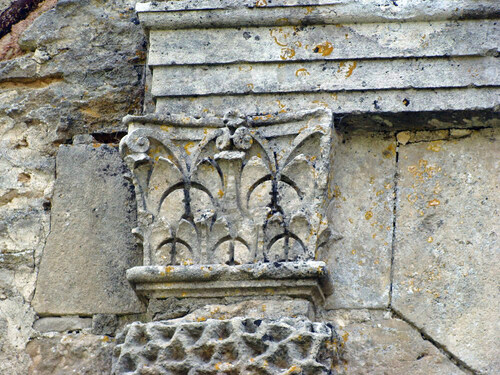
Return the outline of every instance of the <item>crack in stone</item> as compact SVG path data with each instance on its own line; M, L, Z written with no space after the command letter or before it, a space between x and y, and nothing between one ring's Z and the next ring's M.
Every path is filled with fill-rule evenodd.
M395 317L404 321L419 333L423 339L431 343L435 347L444 355L454 364L461 370L467 374L472 375L480 375L480 372L474 369L454 354L450 352L447 347L436 340L431 336L427 333L426 333L424 329L420 328L413 322L392 306L390 306L389 310Z

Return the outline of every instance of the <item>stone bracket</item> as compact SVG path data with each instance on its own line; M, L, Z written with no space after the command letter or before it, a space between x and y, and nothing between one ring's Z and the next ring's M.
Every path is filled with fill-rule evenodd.
M127 279L135 285L137 293L148 298L162 298L173 297L182 298L250 296L284 296L306 298L317 304L323 303L326 295L331 294L332 288L327 274L325 262L308 261L306 262L283 262L248 264L236 266L231 266L218 264L210 265L168 266L149 266L135 267L127 271Z

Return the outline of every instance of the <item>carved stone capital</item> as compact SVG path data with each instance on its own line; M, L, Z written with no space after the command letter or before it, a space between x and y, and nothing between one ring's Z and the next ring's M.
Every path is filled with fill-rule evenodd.
M307 262L315 259L318 252L332 237L325 213L327 204L329 168L336 137L333 128L332 114L324 109L287 114L246 116L231 113L222 118L207 118L197 119L179 116L156 116L128 117L124 120L129 126L129 133L120 144L121 153L131 169L138 199L139 225L134 231L143 247L145 266L158 266L160 271L174 266L177 272L183 272L179 266L202 265L255 265L271 262ZM145 275L152 276L153 268L129 271L129 278L140 285L146 295L170 295L175 288L156 287L155 291L143 283ZM242 284L238 290L247 289L261 290L278 287L280 277L269 278L267 283L260 281L256 284L239 277ZM322 291L312 293L321 301ZM154 279L151 283L166 282Z

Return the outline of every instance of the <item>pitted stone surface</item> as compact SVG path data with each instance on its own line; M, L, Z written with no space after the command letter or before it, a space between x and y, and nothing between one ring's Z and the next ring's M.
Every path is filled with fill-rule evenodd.
M330 374L337 361L339 340L331 325L323 323L314 323L304 319L285 318L277 320L268 320L244 318L234 318L229 320L209 320L197 322L190 322L179 320L145 323L131 323L117 338L117 344L114 355L113 374L184 374L188 375L229 374L296 374L313 375Z

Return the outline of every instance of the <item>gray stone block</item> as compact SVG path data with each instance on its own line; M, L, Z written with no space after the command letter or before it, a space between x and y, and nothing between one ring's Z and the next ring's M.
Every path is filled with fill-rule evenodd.
M33 328L37 331L42 333L49 332L81 331L80 330L91 328L92 324L92 319L88 318L73 317L67 316L65 317L48 317L39 319L34 322Z
M98 335L109 335L113 336L117 328L118 324L118 320L116 315L110 314L95 314L92 319L92 333Z
M83 315L92 315L98 313L123 314L141 312L143 307L126 278L124 273L127 269L140 264L142 254L136 246L131 230L136 219L135 199L131 184L124 179L123 174L126 169L116 150L108 146L87 145L61 146L57 158L57 177L52 207L51 232L47 240L41 262L34 303L35 310L42 315L78 314Z
M500 366L498 354L498 331L494 328L498 321L499 296L497 292L499 255L498 246L500 196L498 195L500 148L497 140L500 134L499 129L485 129L471 132L469 137L455 139L444 138L437 132L433 140L430 134L418 134L409 138L409 143L399 147L398 187L395 248L394 253L393 307L476 372L482 374L498 373ZM451 137L467 135L453 131ZM428 141L410 143L423 138ZM409 137L400 135L399 140Z

